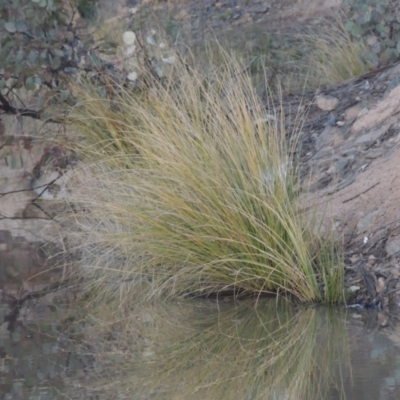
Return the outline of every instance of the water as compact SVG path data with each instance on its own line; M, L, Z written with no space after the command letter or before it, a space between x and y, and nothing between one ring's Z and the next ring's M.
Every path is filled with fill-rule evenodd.
M99 357L99 366L104 362L106 366L95 382L101 387L105 387L122 399L274 399L278 400L347 399L384 400L400 398L400 339L397 316L375 310L359 310L350 308L296 307L288 303L263 300L256 305L254 301L227 303L192 301L177 303L143 305L131 310L129 319L110 331L112 340L102 343L101 351L107 351L107 357Z
M77 293L66 284L60 286L63 270L49 268L44 255L33 245L9 239L1 254L0 285L0 399L20 400L85 399L243 399L304 400L323 399L332 400L343 399L388 400L400 398L400 336L398 311L361 310L354 308L293 305L283 300L201 300L136 302L128 304L117 313L112 305L90 310L90 317L83 321L80 316L81 306L76 300Z
M91 366L90 358L77 352L70 339L73 335L69 331L67 323L71 305L69 305L68 292L64 290L46 294L36 298L29 298L20 302L21 308L15 301L10 303L4 299L0 307L0 313L2 322L0 326L0 399L15 400L24 399L39 400L66 399L65 394L69 391L73 392L74 388L79 389L80 382L86 375ZM79 396L74 398L91 398ZM4 290L0 292L3 297Z
M75 293L67 286L61 284L63 271L48 262L41 243L27 242L24 237L13 234L9 231L0 230L0 399L9 400L43 400L66 399L66 395L72 394L72 398L92 399L90 392L83 390L81 386L91 367L91 359L86 355L80 354L75 345L76 330L80 323L75 323L71 326L77 315ZM24 227L20 221L20 232Z

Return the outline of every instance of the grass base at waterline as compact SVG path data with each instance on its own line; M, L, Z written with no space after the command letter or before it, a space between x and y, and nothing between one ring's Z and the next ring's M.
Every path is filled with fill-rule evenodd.
M305 302L339 302L343 300L343 268L335 253L333 239L323 240L314 234L314 226L297 209L298 184L293 156L298 140L292 135L288 146L283 112L270 105L268 112L259 99L240 63L226 55L224 63L203 73L177 62L169 78L161 82L150 75L145 76L151 87L138 95L121 89L118 98L109 99L97 94L93 87L78 87L79 103L71 112L71 121L83 141L74 147L82 157L82 168L77 170L72 189L76 223L70 239L80 247L82 271L106 298L113 294L124 297L138 290L138 283L147 282L147 294L178 294L200 291L208 293L231 288L260 293L288 293Z

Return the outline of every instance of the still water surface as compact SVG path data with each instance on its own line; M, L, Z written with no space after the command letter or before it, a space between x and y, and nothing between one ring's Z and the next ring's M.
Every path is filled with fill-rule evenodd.
M70 295L63 293L48 295L45 302L36 300L26 302L11 330L9 321L10 307L3 299L0 311L3 322L0 329L0 399L11 399L130 399L274 399L278 400L347 399L379 400L400 399L400 331L396 311L390 314L376 310L360 310L353 308L301 307L281 301L255 300L221 302L204 300L162 303L140 304L123 323L111 324L106 335L103 329L101 336L93 321L85 325L71 321L66 324L65 316L71 313ZM87 335L78 346L67 339L72 334L86 325Z

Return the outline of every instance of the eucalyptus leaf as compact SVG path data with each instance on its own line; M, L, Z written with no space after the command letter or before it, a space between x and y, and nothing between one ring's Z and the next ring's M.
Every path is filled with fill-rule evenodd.
M57 57L53 57L51 61L51 66L53 69L57 69L60 68L61 64L61 60L60 57L56 56Z
M21 33L27 32L28 31L28 27L25 21L20 21L16 22L16 30Z
M32 77L28 77L25 81L25 89L29 91L33 90L35 88L34 81Z
M24 51L22 47L21 46L17 52L15 59L16 63L21 63L24 57Z
M344 24L346 30L350 32L351 32L354 26L354 23L352 21L348 20L345 24L345 26Z
M67 100L69 96L70 93L69 90L62 90L60 93L60 100L63 102Z
M28 55L27 57L27 61L31 64L35 64L37 60L38 56L38 52L35 50L31 50Z
M53 11L57 10L56 9L56 7L53 1L51 0L47 0L47 6L48 10Z
M147 43L148 43L152 45L156 45L156 43L155 39L153 35L150 35L146 37L146 39Z
M47 58L48 51L49 50L45 49L40 53L40 57L43 61L44 60Z
M6 30L10 33L15 33L17 29L15 24L14 21L9 21L7 22L6 22L4 26Z
M43 108L45 102L44 101L43 95L42 97L40 94L37 100L37 107L39 108Z
M359 27L361 26L354 25L351 30L352 35L356 37L360 37L362 32L361 28Z
M63 57L64 55L64 51L60 50L56 48L52 48L51 50L52 54L58 57Z
M17 157L13 154L11 154L11 165L10 165L12 169L16 169L17 165ZM15 331L14 334L16 333Z

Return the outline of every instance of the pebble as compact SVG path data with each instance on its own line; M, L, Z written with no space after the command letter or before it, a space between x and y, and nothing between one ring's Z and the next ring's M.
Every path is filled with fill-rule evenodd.
M252 52L259 49L260 48L259 41L257 39L253 39L246 42L244 48L245 46L245 50L249 52Z
M360 233L366 232L379 214L380 213L379 210L376 210L369 213L360 219L357 224L357 231Z
M325 95L320 95L316 96L316 103L319 108L324 111L331 111L335 109L336 109L339 104L339 99L333 96Z
M355 120L359 115L363 108L362 105L355 105L355 106L348 108L345 112L345 121L347 122L351 122Z
M394 236L396 237L390 237L387 242L385 248L386 251L388 256L393 256L400 252L400 237L398 236Z

